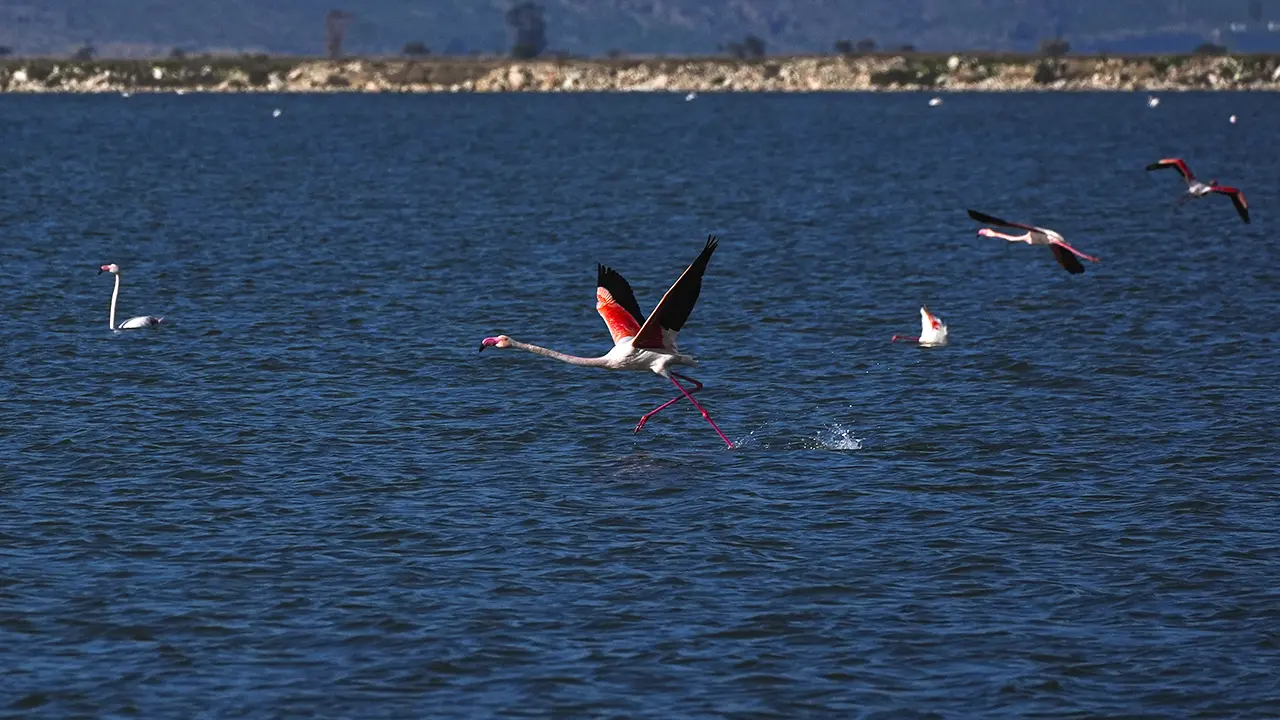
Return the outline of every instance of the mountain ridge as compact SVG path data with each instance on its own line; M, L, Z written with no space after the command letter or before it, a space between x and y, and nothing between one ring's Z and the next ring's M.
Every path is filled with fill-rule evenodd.
M909 45L928 51L1029 51L1046 38L1062 36L1080 51L1187 51L1202 41L1280 48L1280 8L1275 0L1225 0L1210 3L1170 0L874 0L542 0L549 49L576 54L707 54L751 34L763 40L770 52L807 53L828 51L837 40L874 39L882 48ZM324 51L326 13L337 7L352 13L343 48L349 54L394 54L410 42L421 42L436 53L500 53L509 50L513 39L503 17L512 4L504 0L367 0L355 1L277 0L269 4L239 0L157 0L144 4L131 0L44 0L40 3L0 1L0 44L19 54L66 54L87 43L101 56L155 56L177 47L189 52L253 52L321 55Z

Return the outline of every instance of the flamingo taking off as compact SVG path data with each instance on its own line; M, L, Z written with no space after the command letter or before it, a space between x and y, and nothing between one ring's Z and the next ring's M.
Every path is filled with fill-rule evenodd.
M892 337L891 342L903 341L915 343L922 347L931 347L945 345L947 341L948 327L935 315L928 311L927 307L921 307L920 311L921 319L921 333L919 337L896 335Z
M704 273L719 241L710 235L701 253L664 295L652 313L645 320L630 285L619 273L603 265L597 265L596 309L604 320L615 344L612 350L600 357L577 357L512 339L505 335L483 338L479 348L480 353L487 347L520 349L574 365L620 370L651 371L671 381L682 394L640 417L634 431L639 432L649 418L683 398L691 402L730 448L734 447L705 410L692 396L703 388L702 382L675 372L670 368L678 366L696 367L695 358L677 351L676 336L686 322L698 298ZM696 386L689 390L680 383L679 378Z
M983 223L1026 230L1024 235L1013 235L1003 234L987 228L981 228L978 232L979 236L1002 238L1012 242L1024 242L1030 245L1047 245L1052 251L1057 262L1071 274L1080 274L1086 270L1077 258L1081 258L1098 263L1098 258L1087 255L1077 250L1066 243L1062 235L1050 229L1008 222L970 209L968 213L972 219Z
M1192 199L1203 197L1212 193L1219 193L1230 197L1239 215L1246 224L1250 223L1247 201L1242 191L1236 188L1218 185L1217 180L1211 180L1207 183L1197 180L1185 162L1178 158L1166 158L1147 166L1145 170L1150 171L1175 167L1188 185L1188 190L1177 202L1178 207Z
M98 276L107 271L115 276L115 284L110 304L109 319L109 328L114 331L144 328L160 325L164 317L140 316L131 318L117 326L115 324L116 306L121 283L121 271L117 264L101 265Z

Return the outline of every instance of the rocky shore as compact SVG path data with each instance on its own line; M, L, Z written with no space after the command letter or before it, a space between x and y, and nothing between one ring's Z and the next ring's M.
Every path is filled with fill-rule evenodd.
M0 91L14 93L195 92L597 92L624 91L713 92L914 91L1105 91L1280 90L1280 56L1064 57L977 55L886 55L774 57L746 60L722 58L651 58L520 60L500 58L351 59L340 61L265 56L195 57L178 59L73 61L45 58L0 60Z

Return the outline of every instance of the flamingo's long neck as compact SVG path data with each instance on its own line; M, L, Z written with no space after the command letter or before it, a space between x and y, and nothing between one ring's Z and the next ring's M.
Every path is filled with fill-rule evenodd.
M115 283L110 305L109 320L109 329L115 330L115 320L117 300L121 282L119 274L115 274Z
M608 366L608 360L607 356L588 358L570 355L536 345L510 340L510 347L519 349L573 365L583 366L602 367Z
M1022 235L1013 235L1001 233L994 230L990 233L995 237L1017 242L1029 242L1031 235L1029 232Z

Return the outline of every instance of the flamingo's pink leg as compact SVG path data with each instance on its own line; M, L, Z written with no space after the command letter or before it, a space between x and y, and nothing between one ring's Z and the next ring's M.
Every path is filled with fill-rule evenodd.
M697 403L689 392L673 377L668 379L670 379L682 393L701 413L704 418L707 419L713 428L730 449L734 448L733 444L722 432L711 418L705 409Z
M649 418L683 398L677 397L668 401L657 408L644 415L639 421L633 432L638 433L646 423ZM690 394L695 393L703 389L703 384L693 378L675 373L672 373L673 376L681 378L693 383L696 387L690 391Z
M655 409L643 415L635 427L633 432L638 433L646 423L648 419L662 410L679 401L682 397L676 397L666 402Z

